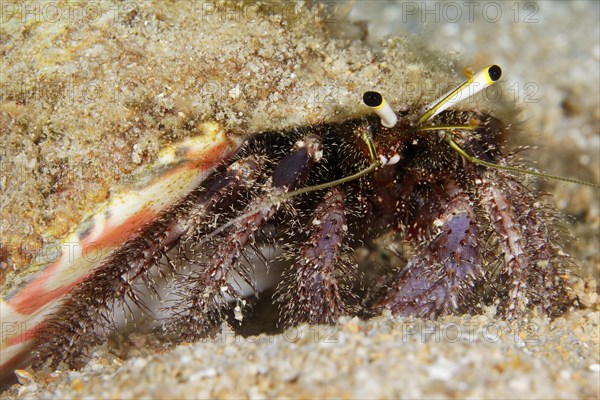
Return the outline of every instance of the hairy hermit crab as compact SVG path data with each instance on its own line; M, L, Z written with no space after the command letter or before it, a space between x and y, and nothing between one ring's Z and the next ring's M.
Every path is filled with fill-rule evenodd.
M433 318L442 314L475 312L485 304L498 304L501 315L514 320L529 308L538 307L551 316L561 313L571 304L567 279L570 258L563 249L553 223L556 212L518 178L520 174L547 175L515 166L502 147L512 128L490 114L447 108L500 79L501 69L494 64L477 73L467 72L468 80L427 107L416 105L396 113L378 92L365 92L364 102L378 114L338 123L304 126L287 132L264 132L241 145L230 140L216 124L205 124L204 136L167 149L149 177L133 192L114 200L102 211L82 223L64 243L74 243L72 250L41 269L38 275L2 300L2 316L5 321L18 321L13 333L2 337L2 366L4 375L29 361L32 348L41 362L51 357L54 362L75 360L102 338L98 325L108 320L115 303L144 306L134 285L142 280L151 288L157 266L167 273L177 297L160 327L168 338L181 341L213 335L226 319L242 318L248 300L239 285L256 286L251 256L268 263L260 248L267 242L283 250L274 258L286 264L271 301L277 305L279 326L291 326L301 322L334 324L342 315L373 315L387 308L395 315ZM406 264L389 275L365 279L351 253L357 246L369 243L391 231L413 248ZM174 193L183 194L183 199L171 205ZM191 272L184 274L179 271L183 263Z

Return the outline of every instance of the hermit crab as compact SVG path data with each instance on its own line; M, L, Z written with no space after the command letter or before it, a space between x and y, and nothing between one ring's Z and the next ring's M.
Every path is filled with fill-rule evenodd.
M277 309L280 328L303 322L333 324L343 315L373 316L387 309L394 315L432 318L446 314L478 312L484 305L497 304L500 315L514 320L535 306L550 315L558 315L572 304L568 282L569 257L554 226L555 211L519 178L524 174L554 177L514 165L511 156L504 153L504 143L512 128L491 114L449 108L500 79L501 68L493 64L477 73L467 71L468 80L428 106L415 105L396 112L378 92L366 92L363 101L377 114L337 123L310 125L283 132L264 132L241 144L224 135L218 124L205 123L204 135L168 149L136 190L116 199L81 225L63 244L70 250L40 269L39 274L2 300L2 319L15 324L2 337L3 376L37 357L37 361L70 362L86 355L92 345L103 340L101 326L110 323L112 308L116 305L146 307L138 293L139 281L152 290L156 271L166 275L175 298L160 324L161 334L173 341L192 340L215 334L223 322L243 319L252 298L259 297L253 264L276 261L285 265L280 281L268 295ZM405 264L384 275L369 278L359 268L352 251L390 232L412 248ZM267 244L280 250L270 259L262 252ZM249 295L240 288L244 285L253 289Z

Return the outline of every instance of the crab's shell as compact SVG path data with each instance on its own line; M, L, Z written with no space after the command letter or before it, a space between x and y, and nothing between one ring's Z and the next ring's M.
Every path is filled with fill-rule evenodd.
M93 214L86 218L60 243L55 257L31 266L38 271L28 276L27 280L0 300L0 311L3 323L0 350L1 368L5 370L24 359L28 350L50 315L61 305L69 291L92 273L113 251L138 234L140 229L181 199L199 184L221 161L230 157L240 145L240 139L228 136L218 123L206 123L202 125L202 134L166 148L155 163L140 171L134 186L115 194L107 201L97 207Z

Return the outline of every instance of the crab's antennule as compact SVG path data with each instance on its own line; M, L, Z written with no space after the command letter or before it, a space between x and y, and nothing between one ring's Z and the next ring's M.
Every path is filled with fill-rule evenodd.
M464 72L468 79L461 84L426 107L426 111L418 120L417 125L420 125L450 107L461 101L465 100L498 81L502 74L501 68L497 65L491 65L474 74L470 68L465 68Z
M363 96L363 102L375 112L381 119L381 124L387 128L391 128L395 126L398 120L397 116L385 99L380 93L372 91L366 91Z

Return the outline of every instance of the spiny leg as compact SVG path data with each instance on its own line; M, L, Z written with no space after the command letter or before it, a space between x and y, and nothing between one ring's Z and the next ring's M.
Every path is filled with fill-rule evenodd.
M138 278L150 279L146 276L151 268L157 265L162 257L188 235L192 235L208 222L210 210L225 197L236 198L232 195L251 184L261 169L261 160L253 156L237 161L199 193L192 194L193 200L187 199L182 205L166 212L159 221L148 227L137 237L131 240L118 250L102 265L97 268L95 273L70 293L65 304L50 321L37 341L37 365L43 364L51 357L53 366L64 360L71 363L83 361L82 355L92 346L102 341L97 325L111 325L111 308L118 304L125 305L127 298L143 310L143 306L133 285Z
M484 178L481 191L481 202L484 209L490 216L492 227L496 236L502 260L500 273L495 278L506 293L506 300L500 303L501 313L512 319L520 317L528 306L538 304L545 312L558 311L569 304L565 271L570 258L557 243L557 235L547 221L557 221L552 213L527 187L495 171L497 184L491 183L491 179Z
M314 135L309 135L296 143L290 154L283 158L274 169L270 182L264 189L264 193L251 201L241 212L242 217L237 219L236 223L226 229L224 235L218 238L218 242L207 263L200 264L198 270L180 280L180 297L174 307L175 317L165 324L165 330L173 334L179 340L193 340L215 333L223 320L223 311L230 307L230 302L241 303L241 297L236 289L229 283L232 273L236 272L250 285L254 287L252 272L246 269L239 261L248 246L252 246L255 236L277 211L282 201L282 196L289 191L294 189L308 174L315 162L320 160L322 153L321 139Z
M446 138L451 146L467 160L472 163L471 169L477 177L477 192L479 207L487 217L493 240L489 249L500 265L499 272L489 271L491 288L501 300L499 304L500 313L509 318L515 319L523 315L526 309L533 305L538 305L549 315L561 313L571 302L568 295L568 265L572 263L570 258L559 244L560 240L555 227L559 220L555 211L544 203L540 196L512 177L506 170L513 172L524 172L548 178L556 177L508 165L497 150L497 145L486 148L481 147L477 138L466 131L455 131L453 135ZM476 132L479 137L508 130L498 119L488 117L485 123L479 126ZM485 167L474 167L479 164Z
M506 285L508 289L508 299L504 302L505 308L504 313L510 317L516 317L525 311L528 300L526 295L528 274L528 267L530 260L530 255L526 248L527 244L524 235L524 231L515 212L513 204L514 199L508 198L503 189L485 179L482 183L481 194L482 198L482 205L490 218L492 226L498 238L502 261L501 276L508 281Z
M485 277L481 266L482 258L478 249L480 236L476 221L476 217L467 193L452 184L446 187L451 197L432 224L437 230L433 237L417 247L417 253L408 262L394 282L383 292L383 299L378 302L378 306L390 309L395 315L427 317L433 317L443 314L470 311L475 307L478 282Z
M335 187L327 193L324 198L317 206L312 219L308 238L297 255L293 255L297 260L284 272L283 279L276 293L277 301L280 305L280 323L284 326L292 326L302 322L313 324L326 323L335 324L341 315L353 313L354 309L351 304L354 299L353 294L343 279L356 274L356 266L348 260L344 242L347 236L346 213L343 193Z
M518 199L527 198L527 202L518 203L515 207L520 217L520 222L523 227L528 248L531 255L530 270L528 282L529 286L528 295L532 304L541 306L542 310L551 316L560 314L573 303L569 294L569 269L574 263L572 259L560 244L561 238L556 227L560 225L560 219L556 210L544 203L543 199L521 184L515 181L508 180L509 193L514 193Z

